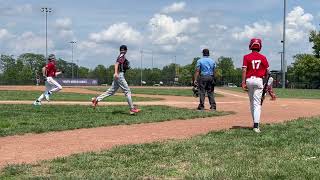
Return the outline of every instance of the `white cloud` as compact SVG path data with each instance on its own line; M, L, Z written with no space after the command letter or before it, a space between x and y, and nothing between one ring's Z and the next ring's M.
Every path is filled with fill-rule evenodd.
M224 25L220 24L213 24L209 26L211 28L217 30L224 30L224 31L228 29L228 27Z
M304 39L307 39L309 34L310 30L315 29L315 27L312 22L314 17L310 14L304 12L304 9L299 6L293 8L293 10L288 13L287 17L287 21L286 36L289 42L298 42ZM282 26L283 26L281 22L275 24L271 24L271 23L267 21L262 23L256 22L251 26L247 25L242 29L235 29L232 35L234 39L240 40L249 39L255 37L262 37L260 36L272 38L278 37L279 38L282 33Z
M198 28L199 20L197 17L192 17L187 19L183 19L179 21L175 21L172 17L162 14L157 14L149 21L149 25L150 29L153 29L151 38L154 44L163 46L165 50L174 50L173 48L177 45L186 42L192 37L188 36L193 33L197 32ZM155 29L154 25L156 25Z
M164 8L163 8L162 12L165 13L174 13L183 11L185 9L186 3L184 2L176 2L172 4Z
M57 19L55 22L55 26L59 36L65 38L74 39L74 34L72 30L72 21L71 19L66 17L66 18Z
M15 40L13 41L11 41L10 46L14 51L22 53L29 52L43 52L45 48L45 39L46 38L35 35L33 32L24 32L21 36L17 36ZM53 48L54 44L52 40L48 39L48 48Z
M0 39L4 39L9 37L10 35L11 34L7 31L9 30L4 29L0 29Z
M12 16L10 15L19 15L23 14L24 15L32 13L33 9L32 5L30 4L22 4L24 5L20 5L13 7L4 7L0 8L0 14Z
M92 33L89 35L89 39L97 43L102 43L106 42L117 43L135 44L139 44L143 38L140 32L139 32L135 30L125 22L121 22L123 23L114 24L102 31L97 33Z
M72 20L70 18L66 17L64 18L56 19L55 25L57 32L58 30L58 35L63 38L65 38L74 39L74 35L72 29Z
M272 33L272 28L273 28L271 23L269 22L254 22L252 26L248 25L245 25L244 29L236 30L237 31L232 34L232 37L238 40L240 40L249 39L254 37L265 36L271 33Z
M71 28L72 22L70 18L62 18L60 19L56 19L55 26L58 28L65 29L69 29Z
M308 37L310 30L315 29L315 27L312 23L313 19L313 15L304 12L304 9L299 6L296 6L292 11L288 13L287 20L287 24L288 28L287 29L287 34L286 32L289 41L297 42Z

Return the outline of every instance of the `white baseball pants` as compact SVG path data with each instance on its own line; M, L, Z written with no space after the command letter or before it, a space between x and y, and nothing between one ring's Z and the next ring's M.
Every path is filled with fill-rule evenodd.
M41 95L38 99L38 101L42 101L44 98L46 93L47 94L51 94L53 92L57 92L61 90L62 90L62 86L55 80L51 77L47 77L47 80L45 82L46 91L42 94Z
M261 100L263 89L263 82L262 78L255 77L251 77L251 78L246 79L246 84L248 89L248 93L250 102L250 107L251 113L253 120L254 123L258 123L260 122L261 108Z

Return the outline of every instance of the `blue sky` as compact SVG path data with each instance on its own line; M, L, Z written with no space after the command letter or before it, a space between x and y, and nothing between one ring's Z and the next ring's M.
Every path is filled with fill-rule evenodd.
M120 44L127 44L129 48L128 58L135 67L140 66L141 50L143 50L143 67L152 67L152 53L153 51L154 67L161 67L174 61L176 55L176 62L182 65L191 63L193 57L200 56L202 48L210 48L214 60L221 56L232 57L236 67L241 67L242 58L244 54L248 53L248 41L253 37L263 38L263 53L267 56L273 69L280 69L280 57L279 53L282 49L281 42L282 32L283 0L277 0L198 0L176 1L164 0L160 1L152 0L141 0L137 1L129 0L116 1L106 0L76 1L40 0L14 0L8 1L0 0L0 53L18 55L26 52L45 53L45 15L40 11L40 7L51 7L54 11L48 15L48 36L49 52L68 61L71 61L71 45L67 42L76 41L74 58L75 62L79 61L80 65L92 68L99 64L107 66L113 64ZM310 30L319 29L320 17L320 1L314 0L287 0L287 22L288 26L287 37L287 56L288 64L292 63L292 55L299 53L309 53L313 50L308 42L308 34Z

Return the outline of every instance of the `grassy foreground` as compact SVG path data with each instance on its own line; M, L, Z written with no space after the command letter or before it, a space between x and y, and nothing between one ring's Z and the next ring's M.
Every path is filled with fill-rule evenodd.
M10 101L19 100L34 100L40 96L42 92L38 91L8 91L0 90L0 100L12 100ZM91 98L97 95L92 94L83 94L77 93L57 92L59 93L54 93L51 97L50 95L51 100L56 101L91 101ZM126 99L124 95L121 95L117 96L112 96L105 99L103 101L116 102L126 101ZM162 100L158 98L140 97L132 97L134 102L135 101L151 101Z
M218 179L318 179L320 176L319 166L320 168L320 140L319 136L320 130L320 118L314 118L310 119L302 119L283 124L267 125L262 127L263 133L257 134L247 129L234 129L226 131L214 132L202 136L198 136L187 140L162 142L148 144L123 146L115 148L111 150L98 153L85 153L64 158L60 158L50 161L43 161L38 164L32 165L12 165L5 168L0 174L0 178L31 178L76 179L82 178L85 179L103 179L107 178L126 179L145 179L149 178L154 179Z
M83 128L90 128L95 127L128 124L133 124L166 121L176 119L188 119L224 115L228 113L224 112L198 112L195 110L176 108L165 106L146 106L138 107L143 110L138 114L134 116L130 116L128 106L99 106L95 109L88 106L56 106L46 105L39 107L35 107L31 105L0 105L0 136L4 136L29 133L41 133L51 131L58 131Z
M153 87L155 88L131 88L132 93L135 94L140 94L157 95L163 95L180 96L193 96L192 87L189 88L191 89L183 89L165 88L159 88ZM106 89L106 87L88 87L87 89L98 91L105 91ZM219 94L215 94L216 97L221 97L223 96Z
M320 99L320 90L316 89L290 89L274 88L274 92L275 92L277 97L282 98L291 98L308 99ZM235 87L237 88L222 88L228 90L229 90L246 93L246 92L241 89L240 87Z

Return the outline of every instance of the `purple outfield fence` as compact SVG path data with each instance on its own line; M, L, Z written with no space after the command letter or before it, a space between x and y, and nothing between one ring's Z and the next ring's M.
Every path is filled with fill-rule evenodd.
M64 78L58 78L56 79L59 83L60 84L64 86L97 86L98 84L98 80L96 79L90 79L82 78L78 79Z

